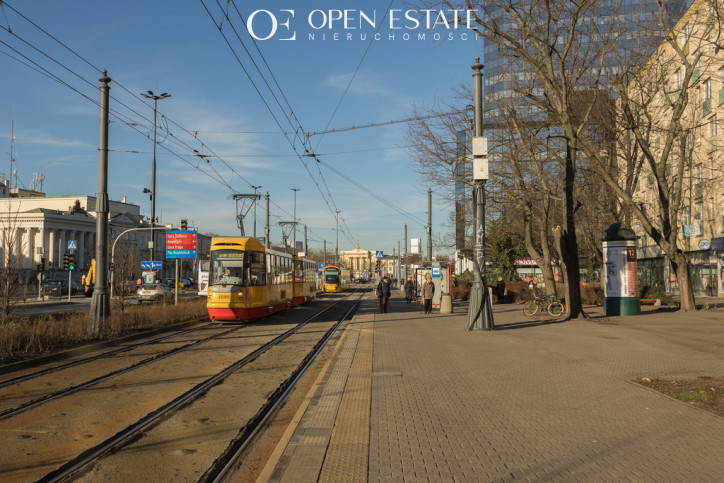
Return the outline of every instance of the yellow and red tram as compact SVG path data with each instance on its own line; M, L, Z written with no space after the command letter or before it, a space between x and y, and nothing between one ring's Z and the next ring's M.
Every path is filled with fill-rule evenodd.
M317 274L317 263L301 257L293 257L294 279L292 305L299 305L312 300L316 298Z
M212 320L244 320L260 318L290 307L294 296L294 261L291 255L281 252L266 249L264 245L255 238L233 237L213 237L211 243L207 309Z
M335 265L324 265L322 272L322 290L326 293L336 293L341 292L348 288L350 279L350 272L348 269Z

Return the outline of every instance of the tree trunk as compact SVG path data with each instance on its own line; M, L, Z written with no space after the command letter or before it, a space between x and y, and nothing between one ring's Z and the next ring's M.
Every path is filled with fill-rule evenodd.
M529 205L525 205L524 210L524 240L527 252L535 261L541 270L543 276L546 295L555 295L557 293L554 274L551 263L551 256L548 244L547 234L549 225L548 221L547 208L544 212L541 223L540 230L540 241L541 251L539 252L533 243L532 222L532 210Z
M689 265L686 260L685 255L681 252L677 252L671 260L673 268L676 274L680 295L680 310L689 312L690 311L697 311L689 269Z

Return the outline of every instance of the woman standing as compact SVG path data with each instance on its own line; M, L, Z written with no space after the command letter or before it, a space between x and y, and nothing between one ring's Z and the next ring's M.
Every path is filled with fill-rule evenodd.
M422 286L421 293L422 297L424 301L424 307L425 313L432 313L432 299L434 295L434 285L432 281L432 277L430 273L425 274L425 281Z

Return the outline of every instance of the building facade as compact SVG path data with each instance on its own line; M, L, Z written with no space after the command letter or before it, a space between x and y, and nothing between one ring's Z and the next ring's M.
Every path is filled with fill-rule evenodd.
M77 268L77 276L88 270L95 255L96 233L96 198L91 196L72 196L48 197L39 192L27 193L16 190L7 190L4 185L0 189L0 270L9 262L22 273L21 278L24 282L32 279L39 265L44 262L44 268L50 272L63 270L63 261L71 243L76 247L74 251ZM109 202L109 246L108 255L110 264L114 244L123 241L135 254L138 261L151 259L150 241L152 232L150 222L141 214L140 207L124 200ZM165 260L165 227L157 227L154 231L156 242L156 259ZM211 237L198 235L197 258L204 258L209 251ZM167 265L171 266L176 263L171 260ZM194 270L186 267L186 273Z
M653 123L649 132L651 149L662 169L657 172L644 165L633 198L645 214L661 211L658 176L664 176L670 205L676 208L679 247L686 253L695 295L724 296L724 164L718 130L719 121L724 115L724 50L720 50L722 32L718 19L724 11L724 3L720 0L695 0L673 29L676 47L670 42L663 42L647 64L641 81L630 87L631 93L650 100ZM640 284L660 287L671 293L678 293L678 284L669 260L645 232L639 220L633 219L631 224L639 239L637 253ZM672 111L680 106L683 110L679 120L680 130L674 137L669 125L675 116Z

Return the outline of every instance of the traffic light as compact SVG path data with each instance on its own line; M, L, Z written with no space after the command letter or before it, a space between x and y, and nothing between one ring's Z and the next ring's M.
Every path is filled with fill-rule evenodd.
M186 219L182 219L181 222L181 230L187 230L188 228L188 223Z
M76 268L75 254L71 253L65 253L64 256L64 264L63 266L64 270L75 270Z

